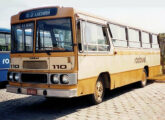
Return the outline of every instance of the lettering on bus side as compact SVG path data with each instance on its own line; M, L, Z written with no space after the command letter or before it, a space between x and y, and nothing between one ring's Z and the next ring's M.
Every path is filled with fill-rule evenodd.
M135 63L145 63L146 61L146 57L139 57L135 58Z
M12 63L11 68L19 68L19 65L15 65L13 64Z
M67 65L52 65L54 69L67 69Z
M7 58L2 60L2 64L9 64L10 62L11 61Z

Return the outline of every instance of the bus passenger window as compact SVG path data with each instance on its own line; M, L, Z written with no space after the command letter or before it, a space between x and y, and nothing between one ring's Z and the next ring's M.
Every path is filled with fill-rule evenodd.
M85 25L84 32L84 50L87 51L109 51L109 43L106 35L104 29L103 31L103 26L96 24L87 22Z
M129 46L135 48L139 48L142 46L140 44L139 31L134 29L130 29L128 30L129 42Z
M98 29L101 31L97 31L100 33L98 34L100 37L99 41L98 39L98 45L99 43L98 47L98 51L108 51L109 49L109 43L106 32L107 32L107 28L106 27L102 27L102 29Z
M125 27L113 24L110 24L109 27L110 27L110 31L112 36L111 35L112 39L113 45L117 47L127 47L126 32L126 31Z
M6 47L5 38L5 34L0 34L0 51L6 51Z
M158 39L157 40L157 35L152 35L152 48L159 48Z
M142 32L142 47L145 48L151 48L150 39L149 34L150 33Z
M11 49L11 35L10 34L6 34L6 41L7 51L10 51Z

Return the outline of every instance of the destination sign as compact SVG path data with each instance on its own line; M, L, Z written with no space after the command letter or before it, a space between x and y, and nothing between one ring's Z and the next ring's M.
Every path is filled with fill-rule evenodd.
M48 16L52 16L57 14L57 8L45 8L41 9L33 10L21 13L20 18L20 20L28 19L32 18L43 17Z

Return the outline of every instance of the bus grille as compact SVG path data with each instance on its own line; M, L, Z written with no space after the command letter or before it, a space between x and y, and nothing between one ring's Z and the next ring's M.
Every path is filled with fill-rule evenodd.
M48 69L48 66L47 61L24 61L23 64L23 68L26 69Z
M47 83L47 74L22 74L21 76L22 82L31 83Z

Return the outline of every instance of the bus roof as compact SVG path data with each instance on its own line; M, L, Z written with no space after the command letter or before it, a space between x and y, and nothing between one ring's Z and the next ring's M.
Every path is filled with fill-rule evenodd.
M11 33L10 29L4 28L0 28L0 33L6 33L10 34Z
M62 14L62 17L65 13L65 15L72 14L74 11L74 14L78 15L78 17L80 17L79 15L87 16L83 18L89 19L87 18L89 17L94 18L99 20L104 21L108 23L110 23L120 25L124 27L126 27L138 30L152 34L158 35L157 34L149 31L147 31L143 29L138 28L126 25L118 23L118 22L111 21L109 18L105 18L101 16L99 16L92 14L80 11L71 7L67 7L53 6L48 6L46 7L40 7L27 10L21 11L16 15L12 16L12 19L10 19L18 22L20 19L21 14L35 10L40 10L49 8L52 9L50 8L55 8L60 9L57 11L61 11L59 13L57 12L58 17L59 15L61 16ZM30 17L29 20L31 20ZM12 22L13 24L13 21Z
M85 16L92 17L98 19L102 20L103 21L107 21L105 22L109 23L122 26L125 27L127 27L131 29L139 30L143 32L146 32L151 34L158 35L157 33L154 33L140 28L131 26L124 24L123 24L116 22L112 21L108 18L106 18L102 16L100 16L93 14L82 11L80 11L76 9L75 12L75 13L84 15ZM85 17L85 18L86 18L87 17Z

